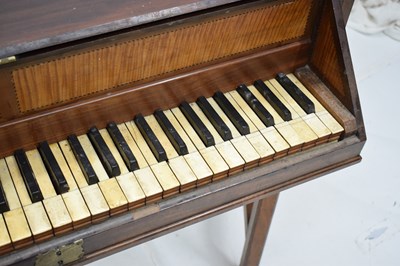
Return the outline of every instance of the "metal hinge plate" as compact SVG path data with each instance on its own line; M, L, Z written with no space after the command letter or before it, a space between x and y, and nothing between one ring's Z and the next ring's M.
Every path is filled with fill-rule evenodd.
M39 254L36 259L35 265L38 266L61 265L64 265L78 260L83 257L84 253L83 246L83 240L81 239L70 244L59 247L42 254Z
M16 56L9 56L11 57L1 58L0 59L0 65L6 64L8 63L15 62L16 60Z

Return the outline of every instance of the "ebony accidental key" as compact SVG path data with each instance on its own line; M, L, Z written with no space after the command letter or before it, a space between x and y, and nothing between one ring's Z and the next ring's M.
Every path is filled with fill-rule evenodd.
M38 148L44 163L49 174L52 182L58 194L64 193L68 191L69 187L64 175L55 158L51 150L47 141L45 141L40 143Z
M290 111L289 110L276 96L265 83L261 80L256 80L254 83L255 88L261 93L268 102L281 117L284 121L288 121L292 120L292 116Z
M153 131L152 130L145 119L142 114L137 114L134 119L135 123L139 129L142 135L146 141L148 145L152 151L158 162L166 161L167 160L167 156L165 150L162 146L160 142Z
M213 108L205 97L202 96L198 98L197 103L217 131L224 141L228 141L228 140L232 139L232 134L229 128Z
M179 134L175 129L174 127L165 115L163 111L159 109L154 112L154 115L163 130L172 144L179 155L183 155L188 154L188 149L182 138L181 138Z
M239 132L243 135L249 134L250 133L250 129L247 123L229 101L222 92L219 91L214 94L213 98L228 117L232 122Z
M43 200L43 197L30 164L25 153L22 149L20 149L15 151L14 155L22 176L32 202L34 203Z
M133 153L130 148L119 129L117 125L113 122L112 122L107 125L107 130L111 137L114 143L122 157L129 170L132 171L139 169L139 166L137 161Z
M3 212L9 211L9 207L6 199L4 191L0 182L0 213L5 213Z
M191 107L186 101L183 101L179 107L180 109L201 139L205 145L207 147L215 145L215 141L212 135L204 124Z
M109 148L105 142L99 131L96 127L91 127L93 128L90 128L87 134L94 148L99 156L99 158L110 178L111 177L115 177L120 175L121 173L120 169L114 157Z
M89 185L97 183L99 181L97 176L87 156L76 135L72 135L68 136L68 141L77 161L80 166L85 177Z
M258 100L246 86L246 85L242 84L238 86L236 90L257 115L264 124L264 125L268 127L274 125L274 119L272 116Z
M315 112L315 108L314 103L296 86L284 73L281 73L277 74L276 79L280 84L290 95L302 108L307 114L313 113Z

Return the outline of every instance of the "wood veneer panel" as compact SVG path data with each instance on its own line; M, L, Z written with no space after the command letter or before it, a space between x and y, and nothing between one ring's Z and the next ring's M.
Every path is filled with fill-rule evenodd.
M311 59L311 66L323 77L324 81L328 83L332 91L342 102L348 109L352 109L351 97L349 93L348 86L345 85L345 80L343 74L345 68L340 55L341 51L339 46L339 42L335 33L336 29L335 22L335 18L332 10L330 0L326 0L324 5L320 24L319 25Z
M23 113L80 98L85 96L114 88L126 84L142 80L238 54L258 48L300 38L306 33L308 20L312 5L312 0L299 0L269 5L252 10L245 10L238 14L230 15L216 19L209 19L197 24L188 26L184 25L169 31L112 45L94 50L70 55L50 61L46 61L16 69L12 72L19 110Z

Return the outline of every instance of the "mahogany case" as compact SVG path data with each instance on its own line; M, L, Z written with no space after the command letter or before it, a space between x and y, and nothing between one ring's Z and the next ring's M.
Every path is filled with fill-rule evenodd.
M278 72L293 73L302 81L342 125L345 130L339 141L301 152L225 179L123 214L27 248L11 252L0 257L0 264L26 263L33 264L41 254L78 241L82 247L82 255L74 263L81 263L94 260L236 207L243 205L324 174L360 161L360 152L366 139L361 110L345 30L345 25L351 1L327 0L274 0L243 1L231 0L201 1L159 0L147 1L122 1L100 0L94 5L89 1L54 1L42 0L34 5L25 0L3 2L0 20L0 91L0 157L8 156L19 148L32 149L41 141L46 140L51 143L65 139L70 134L84 134L92 125L102 129L110 121L121 122L130 121L136 113L149 114L158 108L166 109L178 106L184 100L190 102L201 96L210 97L216 90L231 91L240 83L251 84L255 79L272 79Z

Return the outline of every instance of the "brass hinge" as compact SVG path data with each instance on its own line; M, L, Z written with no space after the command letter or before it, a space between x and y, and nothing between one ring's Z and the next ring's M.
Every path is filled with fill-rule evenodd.
M78 260L83 257L84 253L83 246L83 240L81 239L70 244L59 247L42 254L39 254L36 259L35 266L45 266L54 265L59 266L74 262Z
M7 64L13 62L17 61L16 60L16 56L9 56L11 57L1 58L0 61L0 65Z

